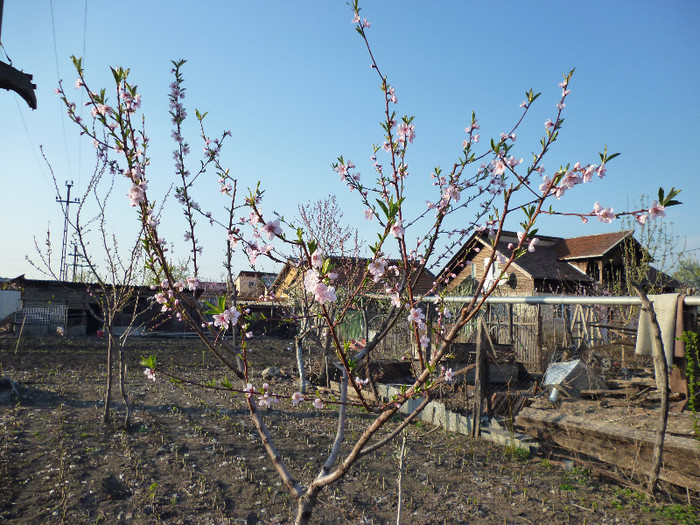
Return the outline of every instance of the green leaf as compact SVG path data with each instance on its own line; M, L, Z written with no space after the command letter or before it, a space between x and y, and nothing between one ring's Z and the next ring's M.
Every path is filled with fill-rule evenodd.
M147 368L155 369L156 367L156 355L152 355L147 357L142 356L140 362L141 366L143 366Z
M390 217L389 210L384 202L378 199L375 200L384 213L386 218L389 219Z
M325 259L323 263L322 270L322 274L328 274L331 268L331 260L329 259Z

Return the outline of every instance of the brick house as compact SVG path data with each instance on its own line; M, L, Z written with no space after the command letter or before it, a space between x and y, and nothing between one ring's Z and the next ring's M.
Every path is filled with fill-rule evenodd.
M619 282L624 274L624 258L629 254L634 254L639 261L644 249L633 236L633 230L608 233L568 238L537 235L538 243L534 252L527 252L512 263L505 274L501 276L495 293L499 295L520 296L559 293L571 294L608 288ZM517 233L503 231L498 244L494 247L486 232L474 232L439 274L439 278L449 292L468 294L470 286L479 281L488 270L487 282L500 276L500 265L497 260L487 271L487 263L494 249L503 256L510 257L512 252L508 247L509 243L518 244ZM651 267L648 280L662 282L664 290L671 290L677 286L677 281Z
M240 300L256 300L261 296L268 294L277 276L277 273L272 273L253 271L240 271L235 280L235 284L238 292L238 296Z

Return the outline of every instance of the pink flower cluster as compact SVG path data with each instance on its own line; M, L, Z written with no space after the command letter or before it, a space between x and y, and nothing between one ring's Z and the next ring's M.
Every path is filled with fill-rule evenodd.
M536 237L528 240L524 232L518 230L517 234L518 240L521 245L527 241L527 248L528 252L535 252L535 247L539 241ZM508 244L508 249L513 250L514 248L513 242Z
M222 313L213 315L213 325L223 330L228 330L230 325L236 325L241 314L238 310L233 307L225 310Z
M602 207L599 202L595 202L593 210L593 214L598 217L598 220L605 223L611 223L616 217L612 207L604 208Z
M594 174L597 174L599 178L603 178L606 173L605 164L582 167L580 163L576 163L571 170L566 171L559 179L559 184L555 185L550 177L544 175L540 190L545 196L552 195L559 199L563 196L566 191L571 189L580 184L590 182ZM542 175L545 169L541 167L536 170Z
M319 273L323 265L323 257L318 249L311 255L311 263L312 267L306 271L304 279L304 287L307 292L314 295L314 300L322 305L328 302L335 302L337 298L335 291L335 287L324 282L324 279L332 280L336 278L338 274L330 273L324 277Z

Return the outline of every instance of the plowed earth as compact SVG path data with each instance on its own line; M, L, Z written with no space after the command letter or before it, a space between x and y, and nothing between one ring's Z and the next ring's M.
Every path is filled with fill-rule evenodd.
M22 340L15 354L16 337L0 337L0 375L18 383L19 399L14 398L6 380L0 387L0 523L54 524L61 523L274 524L291 523L297 506L278 478L249 419L243 396L194 387L181 387L162 378L149 382L138 363L141 355L157 354L159 365L185 378L203 382L224 379L225 372L194 340L134 339L129 343L126 390L134 405L131 429L123 430L124 403L115 388L111 423L102 423L106 344L104 340L47 338ZM414 525L447 523L502 524L568 523L611 524L700 523L690 506L662 506L623 486L606 481L590 471L544 453L536 457L414 423L406 433L407 452L404 461L402 522ZM342 481L321 492L312 523L397 523L398 441L359 461ZM332 405L317 411L308 402L299 409L281 401L264 416L290 469L302 483L310 481L320 469L335 432L337 409ZM282 369L281 375L269 382L274 392L290 394L296 390L296 374L289 341L261 338L253 341L250 360L256 387L263 383L259 373L270 364ZM348 444L358 437L372 417L353 408L349 417Z

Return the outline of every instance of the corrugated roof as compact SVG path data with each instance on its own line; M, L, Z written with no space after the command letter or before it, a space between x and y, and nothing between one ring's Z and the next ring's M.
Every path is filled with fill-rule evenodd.
M634 233L631 230L585 236L564 239L554 247L558 258L565 260L583 258L602 257L626 238Z

